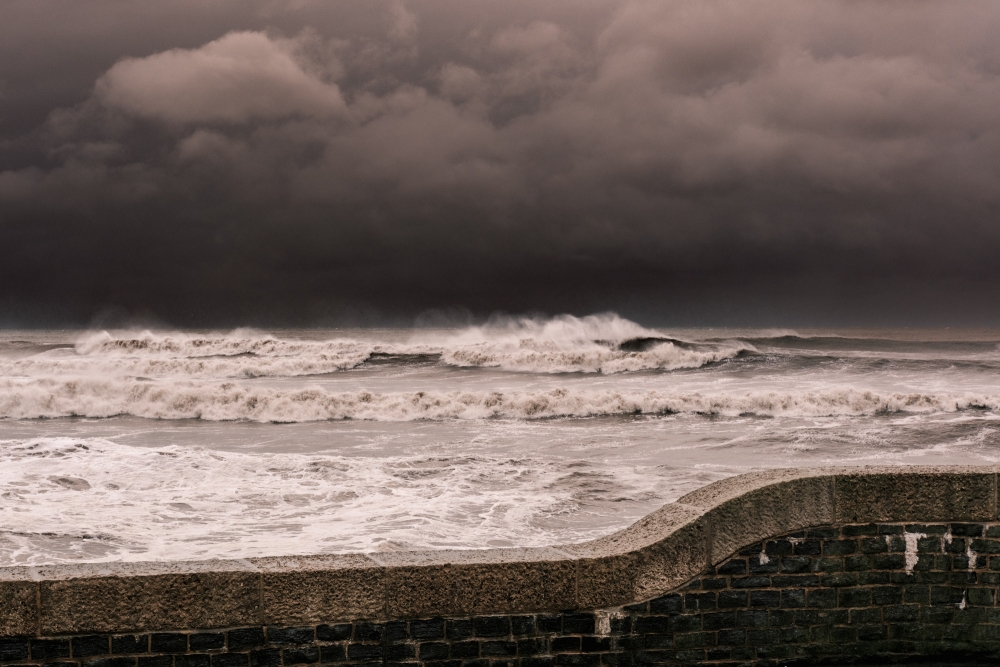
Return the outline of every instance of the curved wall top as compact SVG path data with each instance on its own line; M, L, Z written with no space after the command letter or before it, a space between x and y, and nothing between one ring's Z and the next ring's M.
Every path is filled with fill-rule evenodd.
M998 467L949 467L783 468L725 479L688 494L617 533L588 542L557 547L429 551L174 562L90 564L0 568L0 635L42 636L84 632L116 632L316 623L343 618L396 619L438 616L611 608L660 596L742 548L768 538L814 526L876 522L997 521Z

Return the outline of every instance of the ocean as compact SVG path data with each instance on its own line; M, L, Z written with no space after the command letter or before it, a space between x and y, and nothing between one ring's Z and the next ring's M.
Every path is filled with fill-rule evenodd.
M993 463L1000 459L1000 330L940 329L793 330L652 329L609 313L585 317L495 318L483 325L444 329L328 329L200 331L0 331L0 565L196 559L411 549L537 546L582 541L615 531L694 488L744 471L781 466Z

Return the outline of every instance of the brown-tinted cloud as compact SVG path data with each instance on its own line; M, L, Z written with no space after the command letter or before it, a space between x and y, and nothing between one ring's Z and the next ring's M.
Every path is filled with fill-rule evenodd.
M616 308L663 320L880 319L992 321L1000 243L1000 8L994 3L665 0L580 3L575 12L554 1L502 4L430 0L418 2L216 4L211 10L184 2L166 3L132 18L136 30L160 40L152 49L123 37L117 53L93 14L110 3L92 4L66 47L53 38L72 27L36 27L42 48L26 52L25 68L53 78L63 57L67 71L81 70L67 89L89 82L75 100L53 79L50 107L34 102L23 72L0 91L23 110L5 119L0 222L8 241L0 251L1 307L83 318L111 304L177 321L254 320L335 321L350 312L408 316L430 307L461 305L477 310L582 310ZM52 6L12 4L27 29ZM68 60L92 51L90 70Z

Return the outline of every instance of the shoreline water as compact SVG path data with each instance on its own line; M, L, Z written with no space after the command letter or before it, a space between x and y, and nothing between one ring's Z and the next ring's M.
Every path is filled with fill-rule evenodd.
M772 331L652 330L613 316L507 321L491 326L442 331L411 330L172 332L2 332L0 342L0 480L0 560L2 564L229 557L303 553L493 546L542 546L606 535L693 489L723 477L768 467L879 463L990 464L999 459L1000 332L985 330ZM308 376L299 371L325 364L341 369Z

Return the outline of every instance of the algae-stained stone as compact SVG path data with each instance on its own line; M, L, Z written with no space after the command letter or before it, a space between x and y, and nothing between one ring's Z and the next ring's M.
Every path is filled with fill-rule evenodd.
M708 565L708 530L701 511L692 507L670 504L645 517L631 526L614 534L585 543L563 547L564 550L578 558L577 608L597 608L621 605L662 595L703 571Z
M281 625L324 622L356 618L375 618L383 616L385 599L384 568L363 554L325 556L259 558L250 560L261 572L264 623L271 625Z
M387 591L386 612L389 617L416 617L441 614L480 614L555 610L572 607L575 601L575 565L571 558L557 550L548 548L517 548L481 550L451 550L381 554L375 556L387 566Z
M31 579L28 568L21 567L0 568L0 637L35 635L38 629L37 584Z
M834 476L819 469L780 469L747 474L722 480L683 496L678 502L701 508L707 512L706 517L712 524L711 563L719 563L750 544L807 527L834 523Z
M40 575L40 632L47 635L83 632L123 632L222 627L259 624L260 620L260 599L259 574L254 567L243 561L220 560L199 562L73 565L38 568Z
M981 468L953 466L931 467L919 466L906 468L876 467L841 471L836 478L836 513L838 522L907 521L925 522L990 520L996 517L996 475Z

